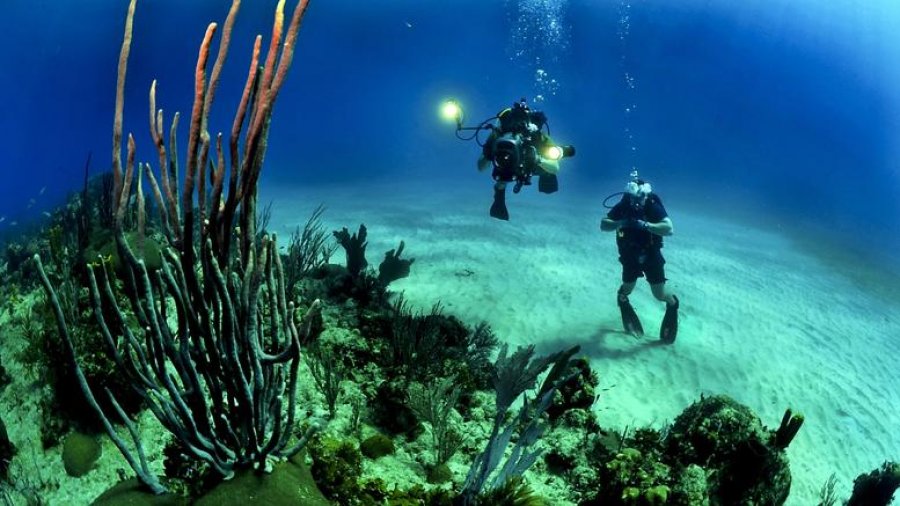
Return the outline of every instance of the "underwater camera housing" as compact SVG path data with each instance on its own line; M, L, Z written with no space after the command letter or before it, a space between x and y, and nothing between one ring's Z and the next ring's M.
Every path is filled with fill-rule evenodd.
M493 144L491 151L493 155L492 162L497 169L505 173L521 173L530 172L525 170L526 165L535 163L537 159L537 153L535 148L522 134L507 132L496 138Z
M492 161L497 169L507 173L532 174L541 172L539 165L538 146L541 137L518 133L508 132L500 135L496 138L488 151L492 154ZM541 154L545 159L557 161L575 155L575 147L570 145L556 146L552 145L544 148Z

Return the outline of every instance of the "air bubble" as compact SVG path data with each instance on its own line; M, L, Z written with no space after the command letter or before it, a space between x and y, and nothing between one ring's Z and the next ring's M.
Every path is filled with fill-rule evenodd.
M508 52L517 61L527 68L533 68L535 93L544 97L557 94L559 82L551 77L551 67L558 62L562 53L569 49L569 26L565 19L567 0L506 0L509 10L509 18L512 23L510 46Z

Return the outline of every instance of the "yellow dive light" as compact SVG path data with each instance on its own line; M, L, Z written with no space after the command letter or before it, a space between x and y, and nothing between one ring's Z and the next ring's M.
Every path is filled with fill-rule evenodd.
M554 145L544 149L544 158L557 161L563 158L571 157L575 155L575 147L571 145Z
M462 123L462 110L458 102L454 100L450 99L450 100L445 101L441 109L441 113L446 119L455 121L458 125Z
M559 160L563 158L564 152L562 148L558 146L551 146L545 150L545 158L552 160Z

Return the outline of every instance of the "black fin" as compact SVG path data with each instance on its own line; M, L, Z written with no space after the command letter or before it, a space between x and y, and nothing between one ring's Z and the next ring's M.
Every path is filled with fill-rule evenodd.
M618 298L618 303L621 313L624 330L633 335L640 337L644 334L643 328L638 316L633 308L627 298L620 295Z
M490 216L502 220L509 221L509 214L505 202L505 189L494 189L494 199L490 209Z
M552 174L548 174L540 174L538 180L538 188L539 192L547 194L554 193L558 190L558 179L556 175Z
M673 296L675 300L675 305L666 305L666 311L660 329L660 340L667 344L673 344L676 338L678 329L678 317L679 301L677 297Z

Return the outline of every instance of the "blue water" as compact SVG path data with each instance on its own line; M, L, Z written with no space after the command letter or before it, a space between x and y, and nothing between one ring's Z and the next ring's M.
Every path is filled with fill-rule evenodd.
M788 223L810 223L849 239L850 243L890 252L900 238L900 69L900 38L892 28L900 25L900 9L887 0L860 3L847 0L734 2L724 0L652 1L539 0L424 2L417 0L362 2L355 0L313 0L300 36L297 58L275 112L264 184L283 182L303 184L338 183L362 185L371 180L434 180L436 192L445 184L490 184L473 172L478 147L453 139L452 127L438 118L438 104L448 96L459 99L472 123L491 116L519 97L545 98L536 105L547 112L555 139L577 145L578 156L565 162L561 178L562 192L588 192L600 197L620 189L633 165L654 182L661 195L709 196L708 212L728 212L731 204ZM33 220L81 185L86 156L93 152L92 174L108 169L116 68L126 1L5 1L0 9L1 95L0 128L3 150L0 195L0 235ZM159 106L165 109L167 125L175 109L189 115L196 49L208 21L223 21L229 1L146 0L139 3L126 94L126 130L136 133L139 160L156 160L149 141L147 95L151 79L159 79ZM245 2L209 130L227 130L243 83L253 34L268 32L273 1ZM626 71L633 78L633 90L622 76Z
M300 35L295 61L275 110L261 190L345 186L371 189L371 206L390 199L385 182L438 193L464 185L484 192L478 217L489 223L490 178L475 171L478 146L455 139L452 125L438 117L440 104L451 97L465 107L467 124L475 124L523 97L547 113L555 140L577 146L577 156L563 162L558 195L544 196L529 188L529 198L598 204L577 217L599 216L602 197L621 190L634 167L653 183L677 224L681 213L720 214L769 226L790 237L826 238L807 251L843 246L847 252L819 251L829 268L806 268L823 283L806 284L827 295L835 286L843 306L855 291L828 281L823 272L848 270L845 253L867 253L895 261L872 264L882 285L881 269L900 272L900 8L895 0L645 0L313 0ZM81 188L87 156L92 176L109 169L117 63L127 0L3 0L0 9L0 244L41 223L45 214ZM180 159L184 160L197 48L208 22L224 20L229 0L139 0L126 89L125 130L136 136L139 160L157 164L148 133L148 89L155 78L167 128L175 111L181 111ZM262 33L267 43L274 0L245 0L210 121L210 131L228 131L244 83L253 35ZM717 265L681 262L702 245L673 242L670 250L674 268L704 270L682 287L705 307L714 296L728 301L736 289L725 280L708 294L717 267L724 278L743 265L771 262L774 256L739 243L743 262L731 262L724 250ZM874 311L870 327L836 326L826 313L810 310L801 326L812 350L826 336L833 350L887 340L894 304ZM687 297L686 324L718 338L742 332L727 313L703 322ZM795 384L794 372L752 369L748 389L780 375ZM861 436L866 427L851 409L833 423ZM528 199L509 197L514 229ZM749 289L769 283L768 271L760 268ZM882 292L874 283L859 283L862 291ZM686 354L704 353L703 347L678 348ZM472 212L472 207L441 210L451 214ZM767 237L769 251L784 243ZM726 232L734 237L743 226L728 226ZM815 302L826 311L833 298ZM490 294L490 283L478 293Z

